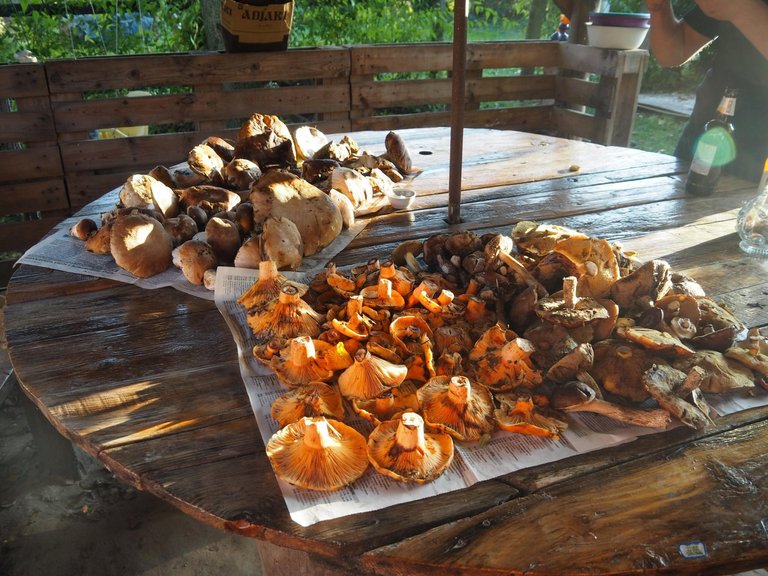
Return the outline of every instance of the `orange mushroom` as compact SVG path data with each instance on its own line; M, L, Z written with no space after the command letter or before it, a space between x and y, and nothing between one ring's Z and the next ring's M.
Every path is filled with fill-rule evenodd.
M344 397L352 399L367 399L374 398L386 393L392 388L399 386L405 380L408 370L406 366L389 362L372 354L364 347L355 352L353 364L340 374L338 381L340 392Z
M414 412L405 412L399 419L382 422L370 433L368 441L368 459L375 469L382 474L400 481L422 484L436 479L449 467L453 459L454 447L452 439L449 434L426 431L423 418Z
M289 390L277 398L271 406L271 416L280 426L284 427L305 417L323 416L342 421L345 415L341 397L335 389L324 382L315 381Z
M323 417L305 417L283 428L272 436L266 445L266 454L277 476L291 484L302 488L323 491L337 490L353 482L363 475L368 466L366 439L358 431L341 422Z
M490 391L481 384L473 383L465 376L435 376L416 392L422 407L422 412L427 423L444 431L460 441L476 441L491 433L495 426L493 417L494 405Z

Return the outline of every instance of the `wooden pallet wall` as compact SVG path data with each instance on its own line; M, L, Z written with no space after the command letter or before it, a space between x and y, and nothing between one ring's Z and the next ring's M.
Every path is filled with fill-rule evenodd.
M148 55L51 61L47 63L52 105L72 207L79 207L121 184L131 174L148 170L159 164L172 165L185 160L190 149L209 136L232 137L245 120L255 112L277 115L290 125L300 123L311 124L328 133L349 130L349 55L346 49L307 49L273 53ZM93 137L109 127L148 126L151 134L147 137L100 139ZM128 97L128 91L152 92L150 96Z
M19 253L39 240L55 223L123 183L130 174L147 172L157 165L174 165L186 160L189 150L209 136L234 137L242 122L255 113L278 115L289 127L311 124L327 134L343 134L352 131L450 125L453 47L449 42L312 48L260 53L187 53L52 60L45 63L0 65L0 286L4 286L13 261ZM647 51L616 51L548 41L471 42L466 48L465 126L529 131L589 140L597 143L624 146L629 144L642 74L648 58ZM129 137L109 138L118 128Z
M64 174L54 126L44 65L35 63L12 65L0 65L0 286L5 286L18 256L34 244L52 227L69 213L69 203L64 180Z

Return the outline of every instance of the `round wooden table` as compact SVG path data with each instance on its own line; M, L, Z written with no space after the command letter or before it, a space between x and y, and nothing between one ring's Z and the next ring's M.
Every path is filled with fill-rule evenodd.
M269 462L241 379L235 343L214 303L168 288L149 291L112 280L23 265L14 274L7 290L6 328L10 357L22 388L61 434L94 456L121 479L168 502L205 523L259 540L266 573L411 574L725 574L768 565L768 407L732 414L699 431L681 427L640 438L634 442L521 471L432 498L301 527L291 520ZM768 262L741 254L734 231L735 210L755 193L755 185L724 177L719 194L709 198L686 197L681 184L686 167L670 156L510 132L466 130L464 148L462 229L506 232L520 219L559 223L636 248L641 259L666 258L674 270L689 273L751 327L768 324ZM448 129L424 129L402 132L423 172L413 183L419 195L410 211L379 214L336 260L340 264L365 262L372 257L385 257L398 242L447 230ZM383 141L383 132L352 135L360 141Z

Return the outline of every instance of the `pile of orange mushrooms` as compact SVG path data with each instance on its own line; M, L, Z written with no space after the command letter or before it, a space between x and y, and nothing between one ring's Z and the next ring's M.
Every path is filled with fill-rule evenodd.
M642 262L618 245L564 227L533 222L519 222L508 235L458 232L400 244L385 261L375 260L342 272L332 262L306 286L286 279L269 260L259 263L259 279L237 300L247 311L247 320L255 338L254 357L273 369L286 391L272 405L272 416L281 428L267 443L267 454L277 474L295 486L316 490L335 490L354 482L371 466L379 472L400 481L422 483L436 479L451 464L455 442L480 442L499 430L557 439L568 426L569 412L591 412L634 425L663 429L676 420L695 428L706 427L716 416L703 394L752 393L768 379L768 342L758 329L748 330L733 314L706 295L696 280L673 272L664 260ZM343 422L354 413L371 422L367 436Z

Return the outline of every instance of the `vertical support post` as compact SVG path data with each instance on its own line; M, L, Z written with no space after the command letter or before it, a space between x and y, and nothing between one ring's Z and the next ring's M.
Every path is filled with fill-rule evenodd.
M463 144L464 110L466 58L468 0L455 0L452 75L451 126L449 181L448 221L450 225L461 223L460 211Z

